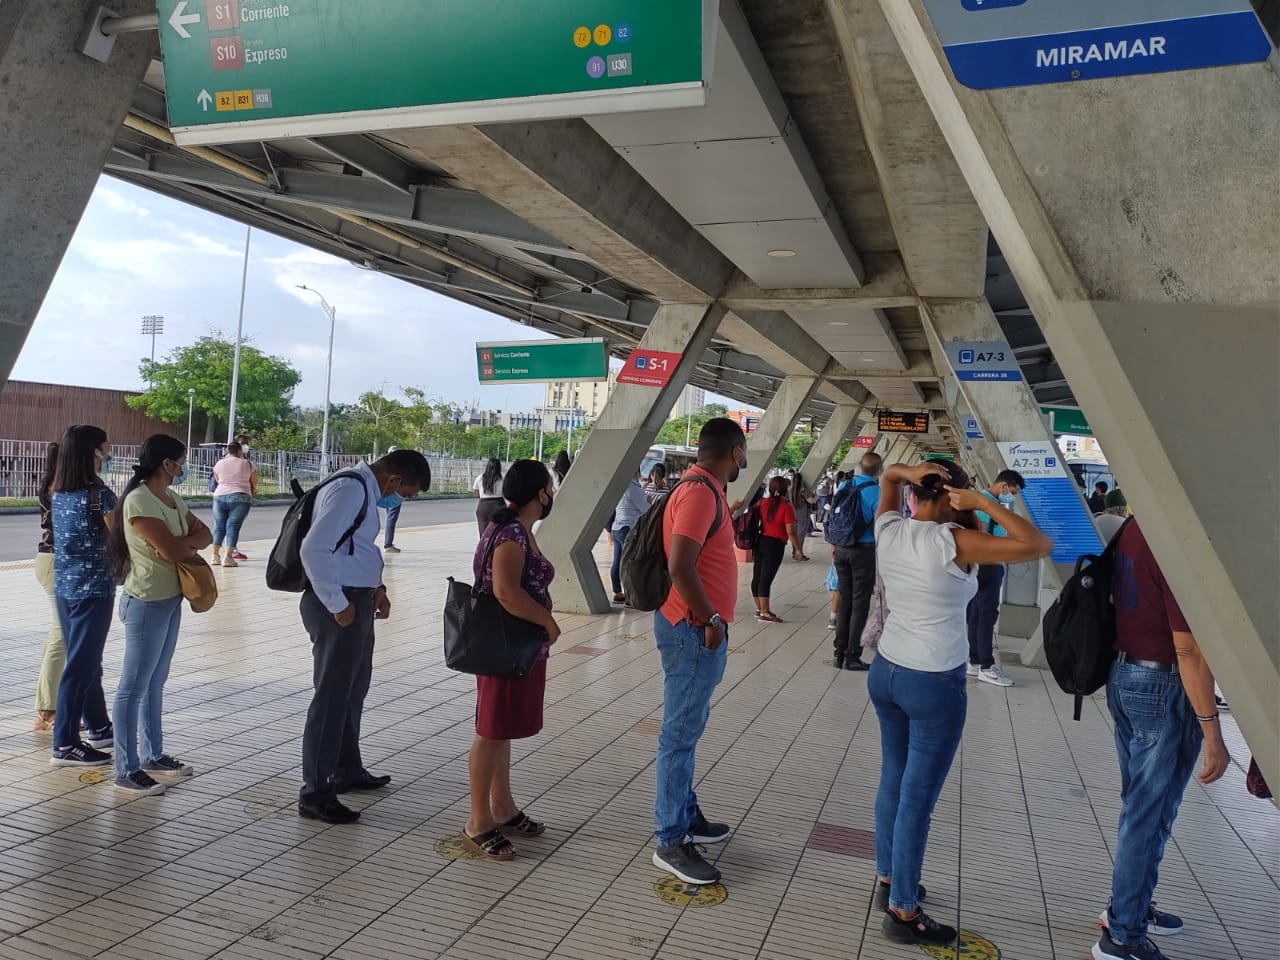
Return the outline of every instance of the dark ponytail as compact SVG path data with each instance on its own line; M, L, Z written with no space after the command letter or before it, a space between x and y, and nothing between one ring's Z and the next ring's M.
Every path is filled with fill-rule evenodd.
M502 487L502 494L506 504L494 514L491 522L499 527L509 524L515 520L520 509L537 499L538 495L545 490L551 482L551 475L545 464L536 460L518 460L511 465L503 478Z
M40 481L38 496L42 504L49 501L59 458L59 445L56 441L49 444L46 453L45 467Z
M107 544L107 551L117 582L123 582L131 570L131 559L126 537L124 513L125 505L130 495L140 486L162 469L165 461L178 461L186 455L186 445L176 438L165 434L155 434L147 438L140 449L138 462L133 466L133 474L120 496L116 506L110 517Z
M497 492L503 475L501 462L496 458L490 458L482 475L482 491L484 495L491 496Z
M966 488L970 486L970 479L963 469L953 461L932 457L928 462L948 471L949 477L945 478L937 475L931 475L925 478L922 484L911 486L918 503L929 503L949 496L945 486L956 488Z

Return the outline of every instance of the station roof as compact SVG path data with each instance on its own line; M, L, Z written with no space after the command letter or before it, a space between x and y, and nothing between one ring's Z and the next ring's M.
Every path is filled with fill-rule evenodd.
M845 17L832 17L824 0L745 0L722 5L713 82L707 108L569 120L375 132L194 147L178 147L168 131L161 64L151 64L105 167L109 174L558 336L604 336L614 357L624 357L638 343L660 302L719 301L729 312L692 378L695 385L744 403L766 407L783 377L821 375L825 382L805 414L823 424L836 404L858 404L866 420L876 408L933 413L927 448L947 452L957 447L921 306L923 299L988 299L1038 399L1048 404L1075 402L929 111L875 0L845 0Z

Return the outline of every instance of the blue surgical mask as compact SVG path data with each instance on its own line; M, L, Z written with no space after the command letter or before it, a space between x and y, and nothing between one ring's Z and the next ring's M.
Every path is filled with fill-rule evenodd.
M184 463L181 467L181 472L175 477L174 477L172 482L174 486L179 486L185 484L189 478L189 467Z
M100 451L96 451L100 461L99 466L99 470L105 470L113 460L113 455L109 452L105 453L105 454Z
M377 506L383 509L390 510L401 506L403 502L403 498L397 493L392 493L379 498L377 502Z
M1006 493L999 495L998 499L1001 504L1007 507L1014 505L1016 499L1014 495Z

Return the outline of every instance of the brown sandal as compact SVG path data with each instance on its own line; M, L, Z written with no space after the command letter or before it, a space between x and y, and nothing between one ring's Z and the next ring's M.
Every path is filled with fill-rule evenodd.
M480 855L486 859L501 861L507 861L513 859L516 855L516 849L500 830L496 828L475 837L468 835L464 829L461 833L462 840L465 847L472 852Z
M499 826L498 830L513 832L532 837L541 836L546 830L546 825L531 818L521 810L512 818Z

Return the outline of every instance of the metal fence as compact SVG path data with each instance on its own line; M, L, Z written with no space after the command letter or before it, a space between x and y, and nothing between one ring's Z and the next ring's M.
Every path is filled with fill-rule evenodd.
M47 442L0 440L0 498L35 499L44 468ZM283 451L264 451L253 449L249 454L258 471L258 491L261 496L288 493L291 479L297 478L304 487L311 487L323 477L320 454ZM432 493L462 494L470 492L476 476L483 472L486 460L429 458L432 471ZM198 446L188 451L189 479L176 489L182 496L208 496L212 468L225 452L221 446ZM108 485L119 492L128 481L140 449L137 445L112 444L113 459L101 476ZM363 458L355 455L331 454L329 458L330 471L336 471L357 465Z

